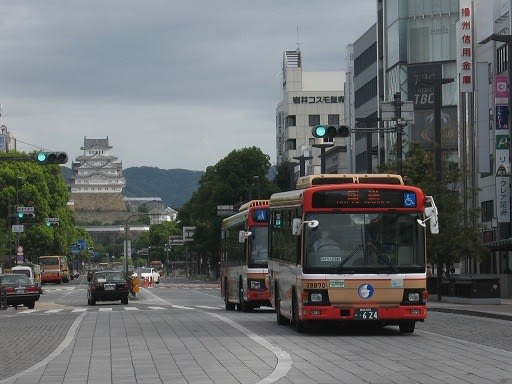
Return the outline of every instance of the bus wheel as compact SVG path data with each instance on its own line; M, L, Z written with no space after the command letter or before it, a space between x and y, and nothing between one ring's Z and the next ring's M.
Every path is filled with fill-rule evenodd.
M297 332L301 333L305 331L305 322L302 320L300 320L299 313L299 306L297 297L295 292L293 296L292 307L292 321L293 325Z
M229 296L227 284L224 284L224 295L225 307L226 311L233 311L235 308L235 304L231 303L229 300Z
M415 328L415 322L413 321L408 321L399 324L399 328L401 333L413 333Z
M275 301L275 308L277 321L278 325L284 325L289 324L289 320L281 314L280 305L280 300L278 296L277 290L276 288Z

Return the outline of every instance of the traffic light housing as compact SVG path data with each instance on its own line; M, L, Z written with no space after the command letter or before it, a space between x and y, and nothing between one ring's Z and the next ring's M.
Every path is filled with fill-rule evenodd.
M337 137L347 137L350 135L350 131L347 126L334 124L327 125L316 125L312 130L312 135L317 138L330 139Z
M16 207L16 217L19 223L26 221L25 220L25 219L30 218L35 218L34 207L26 207L18 206L20 207Z
M46 226L52 228L58 227L59 225L59 218L47 218L46 221Z
M54 164L64 164L68 162L68 157L66 152L53 152L41 151L36 153L36 155L35 159L37 163L41 165Z

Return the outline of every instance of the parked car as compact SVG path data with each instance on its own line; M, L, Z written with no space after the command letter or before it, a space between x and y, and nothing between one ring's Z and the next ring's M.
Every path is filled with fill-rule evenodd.
M112 301L121 300L121 304L128 304L128 296L129 290L128 283L123 273L119 271L110 271L100 270L94 272L91 277L91 279L88 284L88 305L95 305L97 301Z
M0 274L0 301L2 307L11 306L17 307L23 305L30 309L33 309L36 301L40 298L40 293L39 287L34 284L29 277L24 274L12 273L7 274Z
M41 270L39 265L35 264L29 264L25 265L20 265L14 266L11 270L12 273L23 274L27 276L31 281L34 284L38 287L40 295L42 293L41 276Z
M143 280L147 278L152 280L153 283L158 284L159 282L160 277L160 273L154 268L144 267L142 267L137 269L132 275L132 277L139 277Z

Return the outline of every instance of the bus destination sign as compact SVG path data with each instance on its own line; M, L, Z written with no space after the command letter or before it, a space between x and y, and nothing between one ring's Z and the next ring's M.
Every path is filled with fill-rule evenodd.
M343 190L320 191L314 192L312 200L312 204L313 208L415 208L417 205L417 197L415 192L410 191L387 189L341 189Z

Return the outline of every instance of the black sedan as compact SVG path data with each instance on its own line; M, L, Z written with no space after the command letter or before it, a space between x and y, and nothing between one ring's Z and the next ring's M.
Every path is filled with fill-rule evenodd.
M88 305L95 305L97 301L112 301L121 300L121 304L128 304L128 295L129 291L128 287L128 283L123 273L119 271L108 271L103 270L99 271L96 271L92 274L91 279L88 283Z
M30 278L23 274L9 274L0 274L0 299L1 307L5 308L8 306L12 306L16 307L23 305L30 309L33 309L36 301L40 298L40 293L39 287L34 284L30 279Z

